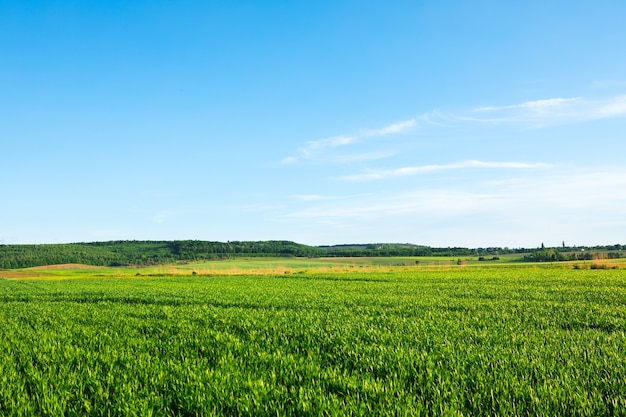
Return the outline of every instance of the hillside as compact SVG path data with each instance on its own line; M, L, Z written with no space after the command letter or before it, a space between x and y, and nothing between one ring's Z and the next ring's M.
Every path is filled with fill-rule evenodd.
M184 241L119 241L84 243L26 245L0 245L0 268L7 269L59 264L76 263L101 266L142 265L147 265L179 261L222 259L237 256L321 256L326 252L319 248L285 241L239 242L219 242L186 240Z
M311 246L288 241L234 241L224 242L189 240L180 241L119 241L61 244L13 245L0 244L0 269L10 269L63 264L81 264L97 266L150 265L172 262L229 259L236 257L381 257L408 256L483 257L514 253L525 255L524 260L531 262L547 262L590 259L600 256L606 258L620 258L624 256L622 245L586 247L568 247L527 249L523 248L510 249L497 247L479 248L448 247L440 248L410 244L388 243L358 244L349 244L326 246Z

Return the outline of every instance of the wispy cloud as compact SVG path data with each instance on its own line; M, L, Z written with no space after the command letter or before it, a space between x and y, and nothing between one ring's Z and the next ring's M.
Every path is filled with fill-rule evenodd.
M540 163L510 162L489 162L472 160L449 164L436 164L405 167L386 170L371 170L365 173L346 176L341 177L341 179L351 181L366 181L377 180L421 174L452 170L479 168L504 169L526 169L549 168L550 164Z
M570 98L555 98L525 102L512 105L479 107L465 115L456 115L456 119L462 121L498 123L525 123L535 127L539 127L581 122L616 117L626 116L626 94L602 99L589 99L580 97Z
M617 89L615 88L623 89L626 85L626 80L608 79L602 80L594 80L590 85L591 88L598 89Z
M626 117L626 95L618 95L613 97L597 98L573 97L568 98L560 97L536 100L501 106L480 106L465 112L449 113L435 110L410 119L399 121L377 129L362 129L359 134L349 135L343 135L311 141L298 149L297 155L288 156L282 160L282 164L293 164L302 159L314 159L322 155L325 150L359 144L368 139L409 132L418 126L429 126L434 127L462 123L524 124L535 128L619 117Z
M347 200L355 198L361 198L365 196L364 194L335 195L306 194L299 194L291 196L293 199L300 202L321 202L326 201Z
M158 223L162 223L168 218L172 216L173 212L168 210L164 210L157 212L153 217L154 222Z
M252 213L257 212L265 212L279 210L283 208L283 205L271 204L263 204L259 203L257 204L251 204L239 206L238 205L237 210L244 212L248 212Z
M412 129L416 124L417 120L414 118L412 119L406 120L395 123L384 127L379 129L369 130L365 130L365 135L371 137L380 136L384 136L392 134L398 134L406 132Z
M626 188L626 171L622 168L594 168L557 167L547 175L520 175L504 181L477 181L460 186L453 183L441 188L419 187L401 192L388 192L356 197L340 201L311 200L305 208L300 207L282 216L286 221L317 225L328 233L341 227L349 234L368 229L368 225L377 224L372 232L376 236L384 235L387 240L432 244L439 241L450 244L450 238L462 245L477 246L501 242L505 244L538 244L545 239L552 239L559 244L563 238L569 243L600 242L608 236L619 241L626 230L626 219L622 216L626 204L626 194L614 191Z
M307 142L305 147L300 148L301 153L307 154L311 154L322 150L326 148L334 148L348 145L356 143L358 141L357 137L353 136L338 136L317 140Z
M371 196L366 199L352 199L344 204L322 205L314 206L287 214L286 218L308 219L319 221L338 221L345 218L370 220L376 218L404 215L411 213L421 213L428 212L432 214L457 213L479 210L484 207L495 207L496 203L501 197L495 194L485 193L474 193L456 190L419 190L378 197L375 202L371 202Z
M328 148L337 148L357 143L359 139L355 136L342 135L340 136L331 137L307 142L304 146L298 148L298 152L297 156L289 156L282 159L281 164L285 165L297 163L300 159L311 160L316 158Z
M622 116L626 115L626 95L619 97L615 99L604 103L596 108L594 114L591 115L595 118L606 118L613 117Z
M331 158L333 162L341 164L366 161L370 161L384 159L394 156L397 152L387 151L379 151L377 152L373 152L359 153L338 155Z
M308 202L317 201L325 201L330 200L337 199L337 197L323 195L311 194L306 194L304 195L294 195L293 198L294 199L298 201Z
M528 109L536 112L549 111L556 108L562 107L580 100L580 98L554 98L550 99L531 101L513 105L497 107L480 107L473 110L476 112L488 112L515 109Z
M298 158L293 156L290 156L286 157L281 160L281 164L286 165L293 164L297 162L298 162Z
M311 160L316 159L323 155L326 150L343 147L350 145L355 145L366 139L385 136L407 132L416 125L417 119L413 118L408 120L397 122L379 129L362 129L360 134L348 135L342 135L310 141L299 148L297 154L285 157L281 160L281 164L285 165L294 164L301 160ZM335 158L336 162L344 163L349 161L353 161L379 159L393 155L393 153L387 152L376 152L372 153L363 153L351 155L342 155L337 158Z

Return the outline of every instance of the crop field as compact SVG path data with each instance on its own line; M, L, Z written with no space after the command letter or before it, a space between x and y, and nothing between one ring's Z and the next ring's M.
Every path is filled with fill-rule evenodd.
M138 416L275 415L540 415L599 416L626 415L626 269L578 269L560 267L472 266L427 267L427 262L392 259L384 270L361 259L341 266L304 264L287 270L285 265L269 265L266 274L219 274L206 263L139 269L71 268L4 271L0 277L0 416L50 415L134 415Z
M485 268L513 266L517 268L615 269L626 269L626 258L550 263L540 263L522 262L523 255L517 254L500 255L497 260L479 261L479 257L446 257L442 256L422 257L348 257L314 258L288 257L284 258L268 257L241 257L233 259L174 263L152 266L140 266L100 267L74 264L56 265L6 270L0 269L0 278L43 279L69 279L89 277L129 277L199 275L263 275L316 273L363 272L415 272L421 270L434 270L468 268Z

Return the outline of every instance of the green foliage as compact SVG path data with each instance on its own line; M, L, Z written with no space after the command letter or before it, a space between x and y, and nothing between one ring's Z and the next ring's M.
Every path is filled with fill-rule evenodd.
M467 248L457 247L439 248L406 244L388 244L344 245L315 247L287 241L242 241L220 242L186 240L182 241L119 241L63 244L19 245L0 245L0 269L11 269L60 264L74 263L98 266L152 265L182 261L196 261L253 257L327 257L331 258L354 257L448 257L455 258L482 257L483 261L490 255L492 260L498 260L501 255L526 253L524 260L534 262L550 262L566 260L586 260L599 253L611 259L622 257L621 245L590 248L586 252L580 248L544 248L531 253L526 249L515 249L491 247L487 248Z
M382 257L412 256L427 257L433 256L446 257L471 256L500 254L519 253L527 252L527 249L514 249L494 247L484 248L473 248L453 247L441 248L408 244L370 244L366 245L346 245L324 246L320 247L329 251L327 256L348 257L371 257L375 256Z
M543 249L532 252L524 257L525 260L533 262L548 262L571 261L575 261L599 259L618 259L623 258L623 254L620 252L594 252L588 251L568 252L558 251L554 249Z
M480 256L478 259L478 261L496 261L500 260L500 257L496 256L490 257L492 258L487 258L483 256Z
M318 248L285 241L243 242L173 241L113 241L105 242L62 244L20 245L0 245L0 268L8 269L70 263L75 263L100 266L151 265L176 261L189 261L227 258L233 256L319 256L323 251Z
M237 415L246 416L293 415L547 415L594 416L623 415L626 408L626 276L623 270L479 269L390 273L310 274L271 276L99 279L78 279L62 281L0 280L0 415Z
M542 249L535 251L531 254L526 256L526 259L533 262L549 262L562 261L567 260L567 257L563 254L553 249L545 249L542 243Z

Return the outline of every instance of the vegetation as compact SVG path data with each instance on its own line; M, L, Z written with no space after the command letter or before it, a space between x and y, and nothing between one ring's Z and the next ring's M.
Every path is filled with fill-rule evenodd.
M0 245L0 269L11 269L50 265L74 263L98 266L152 265L183 261L187 262L192 261L227 259L246 257L306 257L310 258L327 257L482 257L482 260L498 260L502 255L525 254L524 260L534 262L550 262L568 260L589 260L597 257L622 258L621 245L599 246L592 248L542 248L537 250L501 248L437 248L407 244L381 244L324 246L317 247L300 244L288 241L220 242L186 240L184 241L119 241L84 243L25 245Z
M626 408L626 271L488 266L470 268L451 266L445 269L400 269L388 272L304 273L258 276L196 276L137 278L96 277L102 270L83 270L79 280L0 279L0 415L255 415L551 415L596 416L623 415Z
M229 258L235 256L318 256L324 253L318 248L287 241L239 242L215 242L186 240L188 241L120 241L85 243L26 245L0 245L0 268L7 269L73 263L102 266L141 265L151 265L179 261L188 261Z
M593 251L582 248L572 250L572 248L547 248L543 247L525 256L524 259L531 262L548 262L571 261L578 261L610 259L619 259L624 257L623 253L618 250L621 249L621 245L614 245L607 250L605 246L600 250Z
M472 248L454 247L440 248L407 244L368 244L366 245L347 245L321 246L320 248L327 250L326 256L351 257L366 257L377 256L384 257L415 256L422 257L439 256L450 257L502 254L525 253L529 251L526 249L515 249L494 247L484 248Z

